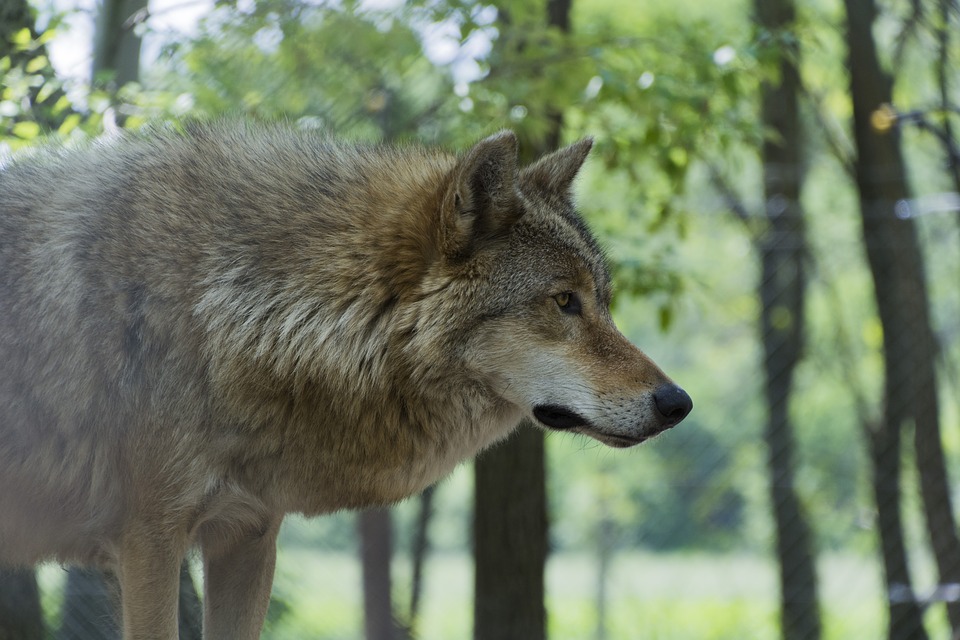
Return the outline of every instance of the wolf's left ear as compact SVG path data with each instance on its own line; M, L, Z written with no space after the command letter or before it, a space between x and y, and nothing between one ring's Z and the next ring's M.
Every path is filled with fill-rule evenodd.
M523 169L521 173L521 180L523 184L533 186L545 193L552 194L568 195L573 181L586 159L593 145L593 138L587 137L575 143L544 156L533 164Z
M520 216L523 210L517 190L518 168L518 147L516 135L510 131L503 131L478 142L459 160L455 168L444 212L444 253L449 256L463 256L472 252L478 242L495 236L509 228Z

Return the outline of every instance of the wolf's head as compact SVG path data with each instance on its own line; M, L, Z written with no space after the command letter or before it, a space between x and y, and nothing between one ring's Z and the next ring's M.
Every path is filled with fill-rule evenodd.
M443 196L439 243L445 268L456 274L450 291L470 325L461 327L463 364L503 399L546 428L588 435L616 448L635 445L681 422L692 409L692 399L616 329L610 314L610 277L601 250L572 203L571 186L593 143L588 138L546 156L527 168L518 169L517 140L511 132L504 132L481 141L459 159Z

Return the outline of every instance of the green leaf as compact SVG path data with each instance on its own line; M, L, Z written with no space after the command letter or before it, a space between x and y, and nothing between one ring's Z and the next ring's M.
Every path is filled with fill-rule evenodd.
M39 136L41 129L38 123L31 121L23 121L15 123L12 129L12 133L19 138L26 140L32 140Z
M52 80L46 82L39 90L34 101L37 105L45 101L54 93L59 89L59 83Z
M29 28L24 27L11 36L10 41L17 49L28 49L33 39Z
M49 61L46 56L40 55L42 56L37 56L28 61L25 67L26 73L35 73L41 71L49 66Z
M678 168L682 168L687 166L689 158L687 151L684 148L675 146L670 148L668 152L668 156L671 163Z
M63 136L67 135L80 125L82 119L79 114L70 114L62 122L58 129L58 133Z
M58 114L71 107L71 104L68 98L63 94L51 108L51 110L54 115Z
M658 309L659 323L659 328L665 332L670 328L673 322L673 310L672 306L668 304L664 304Z
M51 21L51 24L37 37L35 41L37 45L44 45L53 40L56 35L57 37L57 31L54 27L53 21Z

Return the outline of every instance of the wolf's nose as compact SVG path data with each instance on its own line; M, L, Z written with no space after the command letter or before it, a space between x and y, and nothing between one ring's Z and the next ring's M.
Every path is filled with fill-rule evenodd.
M681 388L674 384L663 384L654 393L654 403L663 420L665 428L673 427L680 422L689 414L693 407L692 398Z

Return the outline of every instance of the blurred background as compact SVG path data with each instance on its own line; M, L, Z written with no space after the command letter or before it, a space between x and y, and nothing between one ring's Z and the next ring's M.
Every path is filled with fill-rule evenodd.
M960 542L956 523L960 445L960 13L958 0L526 0L486 4L458 0L0 0L0 157L50 140L70 144L151 122L238 115L320 129L351 140L438 144L457 150L503 127L517 131L525 160L589 134L595 149L577 184L579 205L608 252L617 291L613 309L619 327L691 394L696 408L681 426L636 449L615 452L585 438L545 434L529 426L425 493L393 508L286 521L264 638L383 639L935 639L960 638ZM47 564L36 571L0 572L0 638L117 639L111 577ZM199 562L191 558L182 571L181 638L199 638Z

